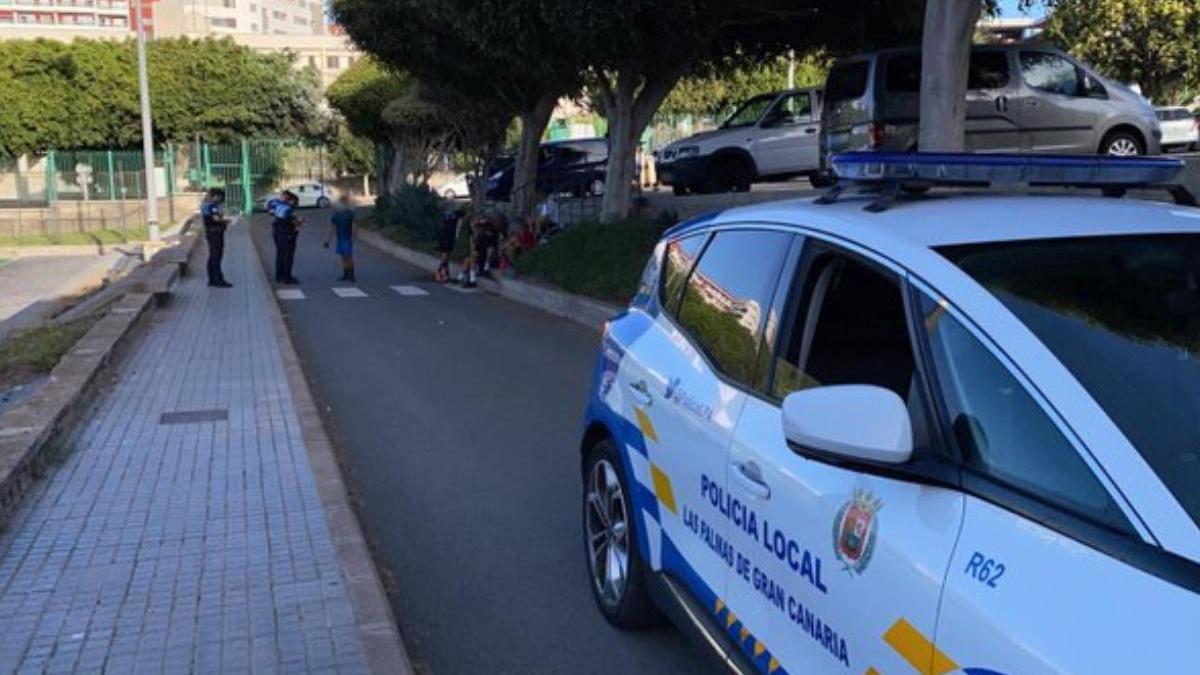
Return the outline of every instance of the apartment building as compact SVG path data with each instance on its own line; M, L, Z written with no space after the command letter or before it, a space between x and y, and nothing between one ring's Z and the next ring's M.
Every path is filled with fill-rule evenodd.
M217 36L243 34L262 35L324 35L327 31L324 16L324 0L159 0L155 9L156 36L168 37L178 35L201 36Z
M15 39L45 37L60 37L67 39L78 37L122 39L130 35L133 16L131 7L133 3L125 0L0 0L0 35L7 39Z

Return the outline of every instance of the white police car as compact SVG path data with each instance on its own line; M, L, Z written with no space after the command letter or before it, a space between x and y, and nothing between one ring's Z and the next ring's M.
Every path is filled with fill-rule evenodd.
M733 672L798 673L1150 673L1191 671L1200 657L1200 211L1186 206L1088 196L955 194L886 202L904 182L885 181L882 198L778 202L701 217L669 230L652 256L633 304L605 328L583 432L584 532L594 595L607 620L620 627L646 626L663 613L696 631ZM1171 159L1118 160L873 154L834 160L843 177L1083 184L1119 189L1143 182L1161 183L1182 165Z

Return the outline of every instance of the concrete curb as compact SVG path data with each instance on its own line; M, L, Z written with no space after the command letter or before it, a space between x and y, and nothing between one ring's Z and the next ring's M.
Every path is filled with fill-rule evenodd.
M402 641L385 591L376 569L369 548L351 504L331 442L325 430L276 298L268 282L267 292L271 294L271 316L307 454L316 480L317 489L335 545L337 558L354 610L357 632L364 649L369 671L378 674L411 675L414 671ZM264 277L269 279L265 265L256 251L262 265Z
M46 468L46 452L76 420L86 406L100 372L109 364L143 318L152 310L154 299L150 294L131 293L126 295L75 344L50 373L48 380L28 399L0 415L0 517L7 515L16 507L28 489Z
M534 282L515 279L483 279L478 280L480 288L514 301L581 324L599 330L607 320L621 311L619 307L567 292ZM431 272L435 271L439 263L434 256L407 248L388 239L380 233L360 227L355 234L359 240L398 259Z
M74 319L107 307L107 312L64 356L51 372L48 379L29 398L0 415L0 519L10 513L47 466L46 454L83 413L101 371L110 364L129 340L135 329L152 310L156 300L164 300L182 268L174 263L181 257L186 260L194 251L196 237L184 237L163 252L171 254L141 267L134 272L155 283L133 284L116 284L96 295L107 295L102 303L91 305L88 311L76 314Z

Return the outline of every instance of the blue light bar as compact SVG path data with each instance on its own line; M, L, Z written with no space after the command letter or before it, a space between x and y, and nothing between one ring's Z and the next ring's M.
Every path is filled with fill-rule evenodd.
M921 183L935 185L985 186L990 185L1021 184L1036 186L1114 187L1125 188L1172 184L1185 167L1183 160L1163 157L1129 157L1008 154L849 152L835 155L830 160L833 171L839 179L859 183Z

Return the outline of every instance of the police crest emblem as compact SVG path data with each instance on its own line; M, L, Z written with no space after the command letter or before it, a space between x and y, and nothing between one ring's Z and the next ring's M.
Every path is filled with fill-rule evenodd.
M862 573L869 563L873 553L877 532L879 525L877 515L883 504L869 489L856 488L852 498L843 505L838 511L833 524L833 541L835 553L846 571L852 574Z

